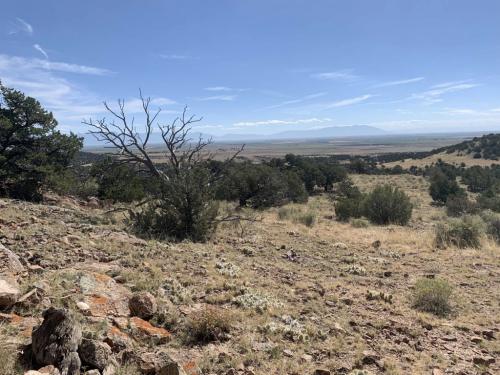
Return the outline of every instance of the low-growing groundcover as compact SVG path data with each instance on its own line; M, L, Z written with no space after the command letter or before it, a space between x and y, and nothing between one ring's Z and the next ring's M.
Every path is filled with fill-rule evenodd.
M426 279L419 279L415 285L412 300L412 306L418 310L431 313L440 316L447 316L451 311L450 298L453 288L445 279Z

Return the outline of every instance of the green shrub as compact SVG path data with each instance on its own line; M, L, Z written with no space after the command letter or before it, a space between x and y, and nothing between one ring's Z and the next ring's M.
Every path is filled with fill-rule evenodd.
M291 171L285 172L285 177L287 185L286 196L289 201L296 203L303 203L307 202L308 198L308 194L306 190L303 182L297 174L297 173Z
M455 195L459 194L462 190L459 186L454 177L452 178L444 173L439 169L437 169L431 174L429 192L431 196L434 201L440 204L445 204L447 200L450 195Z
M478 198L478 204L482 209L486 209L491 210L496 212L500 212L500 186L496 187L488 190L480 194Z
M168 184L162 184L161 190L156 199L143 206L140 211L131 213L132 228L138 236L163 240L175 239L180 240L187 239L197 242L204 242L212 236L217 226L218 202L213 199L214 190L208 188L210 177L208 170L200 166L188 170L183 170L179 174L171 176Z
M382 186L378 186L371 192L367 195L362 204L363 210L363 216L365 216L373 223L381 225L390 224L406 225L411 217L413 207L408 196L402 191L389 185L384 185Z
M469 191L478 193L486 191L494 186L498 180L493 170L488 167L473 166L469 168L464 170L462 174L462 181L467 187Z
M51 173L46 180L46 186L51 190L61 195L69 195L78 197L84 199L97 196L98 194L98 184L95 178L90 175L90 168L74 166L70 169L65 170L58 173Z
M358 187L354 185L354 183L349 179L345 179L339 183L337 188L336 191L337 195L342 198L350 198L354 199L355 198L359 199L362 198L362 194Z
M500 215L491 211L482 211L481 216L486 225L486 234L497 243L500 244Z
M450 297L452 293L452 287L446 280L440 279L426 279L419 279L415 285L412 300L413 307L421 311L428 312L440 316L445 316L449 314L451 310L450 301Z
M462 248L472 247L473 248L479 248L481 235L484 233L484 223L479 216L466 215L461 218L453 218L444 223L439 223L436 228L435 235L435 242L437 247L442 248L452 245Z
M369 227L369 223L370 224L368 220L361 218L355 218L351 220L351 225L356 228L365 228Z
M477 210L477 205L474 201L469 200L466 194L459 194L457 195L452 195L448 196L446 203L446 211L448 216L457 217L461 216L465 214L474 214Z
M351 218L357 218L361 217L363 213L362 208L362 197L358 197L354 198L342 198L337 201L335 205L335 213L337 220L342 221L347 221Z

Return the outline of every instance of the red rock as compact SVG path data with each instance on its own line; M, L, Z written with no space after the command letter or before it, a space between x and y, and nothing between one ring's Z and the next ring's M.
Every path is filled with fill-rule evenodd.
M164 329L163 328L155 327L148 322L140 318L136 317L132 317L130 320L130 325L133 337L140 339L150 339L159 344L168 342L171 338L171 333Z

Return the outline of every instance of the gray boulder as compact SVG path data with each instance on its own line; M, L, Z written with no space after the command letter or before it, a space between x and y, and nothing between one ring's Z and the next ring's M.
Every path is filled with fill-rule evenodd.
M61 371L61 375L80 375L80 370L81 362L77 351L82 339L82 335L81 328L77 321L72 317L68 310L50 308L43 313L44 320L40 326L32 334L32 350L34 358L37 364L42 365L54 365Z

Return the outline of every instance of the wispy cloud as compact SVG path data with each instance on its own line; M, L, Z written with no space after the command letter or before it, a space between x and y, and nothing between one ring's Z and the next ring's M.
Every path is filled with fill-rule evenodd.
M374 85L373 87L379 88L384 87L396 86L414 83L419 82L425 79L424 77L414 77L416 78L411 78L407 79L399 80L385 82L378 84Z
M306 118L308 119L284 120L276 120L278 119L273 120L251 121L238 122L233 124L233 127L237 128L248 127L268 126L291 125L310 124L315 123L319 123L330 122L333 120L329 118Z
M209 87L205 87L204 90L214 92L242 92L250 90L250 89L241 88L237 88L225 86L213 86Z
M79 68L71 64L59 63L55 66L47 65L47 61L35 59L30 59L6 55L0 55L0 75L3 84L22 91L40 101L46 108L54 113L63 131L83 131L80 125L81 120L86 117L104 114L102 99L97 95L81 87L65 77L61 76L60 72L73 72L89 74L89 67ZM91 69L90 73L96 73Z
M496 115L500 112L500 108L484 109L462 108L445 108L441 113L443 114L455 116L489 116Z
M352 70L338 70L340 71L335 71L318 73L312 74L311 77L316 79L325 80L348 81L353 81L359 79L360 77L352 73Z
M212 87L208 87L204 88L205 90L210 91L227 91L225 92L233 91L233 89L229 87L223 86L214 86Z
M16 34L20 32L23 32L31 36L34 32L32 25L28 23L28 22L21 18L16 18L16 21L14 25L13 23L13 29L8 33L11 35Z
M34 44L33 47L35 49L41 53L48 61L49 57L45 50L38 44Z
M327 93L325 92L320 92L318 93L310 94L299 98L288 100L279 103L265 107L263 108L266 109L272 109L281 107L289 105L301 103L309 100L321 97L327 95Z
M357 104L365 101L375 96L371 94L366 94L359 96L355 97L341 100L333 102L327 105L326 108L333 108L349 106Z
M459 81L450 81L438 84L431 86L432 89L446 88L449 87L473 82L470 80L461 80Z
M168 60L185 60L190 58L191 57L187 55L177 54L159 54L160 58Z
M232 101L236 99L238 97L235 95L215 95L213 96L203 97L197 98L197 100L202 101Z
M431 87L431 89L420 93L416 93L412 94L411 99L419 99L423 100L427 104L432 104L443 101L441 97L446 94L465 90L472 89L481 85L476 83L465 81L458 81L456 82L447 82L435 85Z
M56 71L70 73L94 75L106 75L112 73L111 71L106 69L62 62L55 62L34 58L33 59L0 54L0 67L6 69L10 68L23 69L37 69L51 71Z

